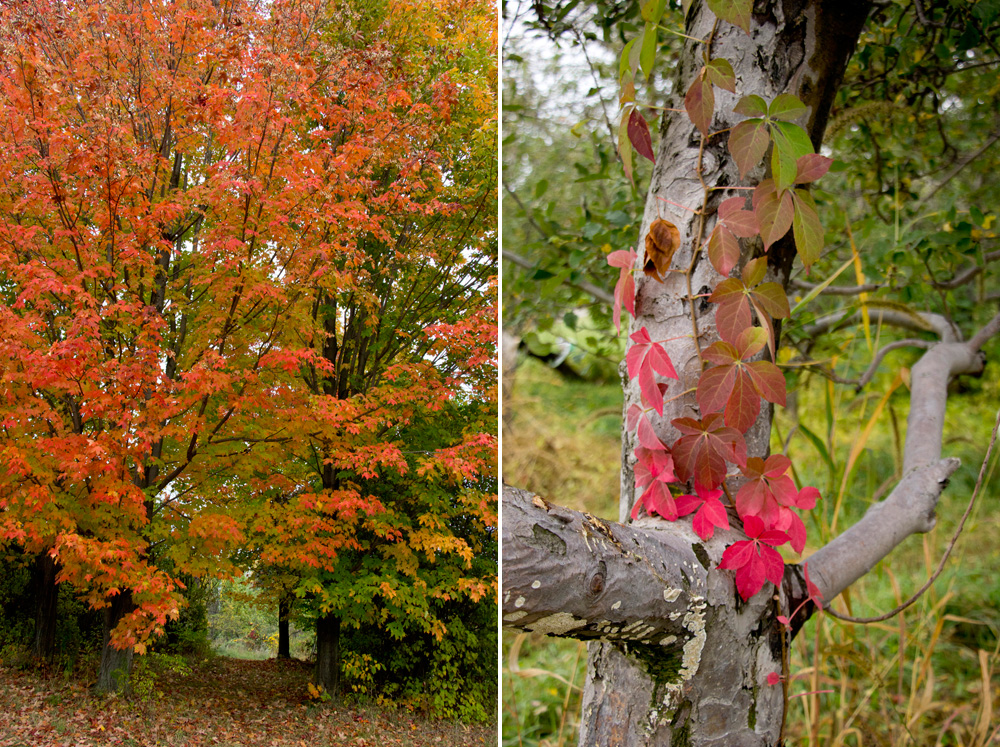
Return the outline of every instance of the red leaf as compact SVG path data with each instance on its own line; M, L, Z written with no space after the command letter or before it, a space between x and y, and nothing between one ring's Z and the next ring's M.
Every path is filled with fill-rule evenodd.
M647 123L637 109L632 109L628 119L627 132L628 137L635 151L655 164L655 157L652 146L650 131Z
M772 672L768 674L767 681L769 685L773 686L777 684L781 681L781 677L777 672ZM787 618L782 619L782 616L779 616L779 621L786 625L789 623Z
M737 196L726 200L721 203L718 210L718 217L736 236L747 238L759 234L759 228L753 212L745 209L745 198Z
M672 456L666 451L647 449L639 446L636 450L635 480L637 488L646 488L632 509L631 516L634 521L638 516L639 508L643 507L649 515L658 515L670 521L676 520L678 513L668 485L676 480Z
M737 239L721 220L715 226L709 238L707 250L709 258L714 268L723 276L727 276L736 265L741 254L741 250Z
M630 378L638 380L644 401L656 410L659 415L663 415L663 396L655 381L654 372L669 378L678 378L669 356L659 343L652 341L645 326L638 331L629 337L633 343L626 355L627 368Z
M723 490L709 490L696 483L696 495L680 495L675 500L678 516L686 516L697 509L692 525L695 531L702 540L708 540L713 536L715 528L730 529L727 512L719 498L723 494Z
M753 207L760 229L761 238L763 239L765 251L775 242L786 234L792 223L794 211L791 195L789 191L778 192L773 180L769 179L760 183L753 192Z
M725 407L725 424L745 433L759 415L761 397L776 403L785 403L784 377L773 363L765 361L746 362L763 348L766 338L764 330L758 327L747 327L737 337L735 344L719 340L704 351L703 356L706 360L717 365L704 371L699 379L697 398L702 412L715 412Z
M705 79L705 69L703 68L696 77L687 91L684 104L689 117L706 138L708 135L713 115L715 102L713 88Z
M788 535L781 531L765 529L764 522L755 516L747 516L744 521L744 529L748 537L745 541L736 542L725 550L719 568L724 569L734 569L736 573L736 587L743 600L748 600L760 590L767 580L776 585L781 583L784 567L784 562L780 554L773 547L788 541Z
M797 174L795 184L803 184L813 182L825 175L832 164L833 159L817 154L814 153L801 156L797 161Z
M672 424L683 434L672 446L674 467L679 478L683 481L694 479L695 483L715 489L726 477L726 463L743 464L746 459L746 446L742 435L737 431L725 425L723 414L712 413L704 416L702 420L687 418L673 419Z
M614 299L613 320L618 334L620 334L621 308L623 303L627 311L634 317L635 313L635 285L632 273L638 254L633 250L620 250L608 254L607 261L610 266L622 268L614 292Z

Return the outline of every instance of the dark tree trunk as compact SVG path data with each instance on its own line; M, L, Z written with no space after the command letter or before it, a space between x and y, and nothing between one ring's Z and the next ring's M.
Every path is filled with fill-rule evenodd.
M314 680L316 684L322 686L326 692L335 697L339 694L340 684L340 632L341 620L335 614L320 615L317 621L316 631L317 635L317 660Z
M289 616L291 609L290 600L286 597L282 597L279 601L279 616L278 629L279 633L277 657L280 659L290 659L290 641Z
M114 647L111 642L111 633L121 620L135 608L130 590L123 590L112 598L109 606L104 609L103 644L98 680L95 686L96 691L101 693L116 692L127 692L133 656L133 648L119 649Z
M59 588L56 582L58 563L49 553L41 553L35 559L35 590L36 596L34 642L33 650L35 658L51 663L55 652L55 637Z

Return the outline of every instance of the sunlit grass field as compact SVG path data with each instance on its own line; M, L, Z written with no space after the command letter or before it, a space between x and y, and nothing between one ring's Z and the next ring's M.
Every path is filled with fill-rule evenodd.
M971 515L941 576L916 604L892 619L868 625L849 624L825 615L812 618L793 643L786 744L815 747L891 745L986 747L1000 742L1000 482L994 457ZM885 496L899 478L908 403L906 379L888 371L860 394L817 377L799 377L789 408L777 414L771 451L788 451L801 483L817 486L824 497L806 521L810 536L805 556L857 520L874 500ZM551 501L617 520L622 397L618 383L594 384L567 381L534 360L523 360L517 369L510 398L505 402L504 481L542 494ZM966 508L981 467L1000 403L1000 383L988 372L983 378L963 381L950 398L943 453L963 460L938 506L938 526L929 534L910 538L889 557L834 602L835 610L868 617L890 610L917 590L932 575ZM576 743L581 695L586 666L586 646L579 642L504 631L502 744L529 747L559 747Z

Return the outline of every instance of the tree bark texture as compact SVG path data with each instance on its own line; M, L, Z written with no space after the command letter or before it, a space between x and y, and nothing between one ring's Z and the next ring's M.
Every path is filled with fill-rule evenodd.
M278 629L279 633L278 642L277 658L282 659L290 659L290 637L289 616L291 609L291 605L288 597L282 597L279 602L278 619Z
M101 693L118 692L127 692L133 657L133 648L119 649L114 647L111 642L111 633L122 619L126 615L135 609L131 591L127 589L110 598L110 605L104 609L103 644L98 680L95 686L96 691Z
M42 553L36 556L34 579L36 594L35 623L33 652L36 658L51 663L55 652L57 613L59 589L56 580L58 569L58 563L49 553Z
M317 660L314 680L316 684L322 686L326 692L335 697L339 694L340 686L340 637L341 619L335 615L328 613L317 618L316 632L317 636Z

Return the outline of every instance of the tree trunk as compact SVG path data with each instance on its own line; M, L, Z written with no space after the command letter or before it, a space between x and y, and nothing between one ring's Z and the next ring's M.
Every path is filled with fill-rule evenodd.
M692 596L683 614L690 639L679 669L669 663L677 654L654 645L640 655L619 642L596 642L589 645L588 677L584 689L581 744L626 747L642 745L704 745L760 747L778 744L783 712L781 686L768 686L767 675L782 671L781 634L774 600L761 593L746 603L739 603L730 574L717 570L724 547L742 536L719 532L710 542L700 542L686 521L671 524L643 518L660 533L684 535L697 548L706 590ZM692 313L696 314L701 350L716 340L715 305L691 301L683 271L691 265L704 193L698 174L713 187L742 183L723 135L710 138L699 163L700 134L684 112L681 98L704 63L701 49L688 42L678 73L674 111L664 114L660 151L652 177L639 244L641 258L649 223L660 217L676 224L683 239L671 265L683 272L671 273L663 284L642 276L637 277L636 317L631 332L645 326L653 339L674 339L666 348L681 378L672 394L695 388L702 368L692 337ZM769 101L783 93L795 93L810 109L805 125L816 147L820 144L833 98L870 8L866 0L780 0L756 4L751 36L730 24L719 22L709 56L732 62L738 83L736 97L720 90L711 132L728 129L743 118L731 112L738 97L754 93ZM693 393L669 402L655 429L664 443L671 444L680 436L670 423L677 417L701 417ZM626 520L634 502L634 435L624 433L620 520ZM795 250L790 235L769 250L769 278L786 286ZM748 456L768 456L772 408L766 405L746 436ZM687 35L706 39L717 20L704 4L696 2L687 15ZM690 288L696 295L714 287L721 279L708 261L700 261L691 275ZM635 380L625 391L625 408L642 400ZM741 192L713 191L708 214L724 199ZM754 184L763 174L762 170L743 183ZM712 226L709 221L699 239L703 242ZM671 202L686 206L691 212L672 207Z
M119 692L127 692L133 657L133 648L120 649L113 647L111 640L111 633L122 619L135 608L130 590L126 589L111 598L111 604L104 609L103 645L98 680L94 688L98 693Z
M339 694L340 684L340 618L333 614L320 615L317 621L317 660L314 680L315 684L322 686L326 692L335 697Z
M35 612L34 647L34 656L41 661L51 662L55 652L55 637L59 589L56 580L58 569L58 563L49 553L41 553L36 557L35 568L36 607Z
M282 597L279 601L279 615L278 630L279 632L277 658L282 659L290 659L290 631L289 626L290 602L287 597Z

